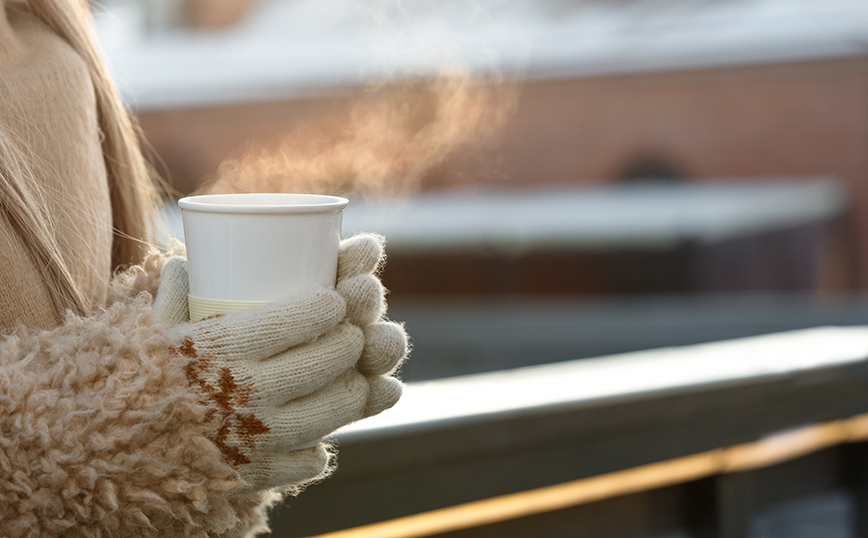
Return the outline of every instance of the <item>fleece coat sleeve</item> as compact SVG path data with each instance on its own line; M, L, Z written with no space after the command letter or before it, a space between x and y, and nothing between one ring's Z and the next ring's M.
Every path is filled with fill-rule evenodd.
M146 292L132 300L117 302L99 314L86 317L68 316L62 325L50 331L17 331L0 340L0 535L7 537L49 537L242 536L265 529L264 506L274 498L261 494L235 496L231 493L243 484L204 431L207 410L186 378L184 358L171 350L177 346L163 327L148 325L152 299Z

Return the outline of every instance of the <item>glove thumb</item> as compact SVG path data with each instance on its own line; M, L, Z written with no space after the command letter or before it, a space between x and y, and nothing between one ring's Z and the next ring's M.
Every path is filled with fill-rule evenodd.
M160 282L151 315L151 324L174 325L189 322L188 298L189 288L186 258L180 257L173 257L165 263L161 271Z

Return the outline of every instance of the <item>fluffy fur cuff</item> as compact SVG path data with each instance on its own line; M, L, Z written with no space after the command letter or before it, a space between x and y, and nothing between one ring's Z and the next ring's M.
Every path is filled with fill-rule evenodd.
M143 292L155 296L161 279L163 266L172 256L184 256L186 247L180 242L172 241L168 246L165 253L155 249L148 253L140 265L131 266L115 274L110 282L106 304L111 305L117 302L130 301Z
M102 313L88 317L69 317L58 329L37 333L22 330L0 341L0 535L7 537L208 536L243 536L249 532L264 530L263 494L233 498L231 492L242 485L235 470L226 463L217 447L204 435L207 409L186 379L183 359L168 350L176 345L162 327L147 325L151 309L151 296L143 294L133 300L115 303Z

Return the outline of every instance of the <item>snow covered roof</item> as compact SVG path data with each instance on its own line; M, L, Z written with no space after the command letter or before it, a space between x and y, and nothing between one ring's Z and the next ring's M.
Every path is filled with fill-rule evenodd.
M364 2L349 0L265 0L247 20L226 32L200 32L179 28L145 30L142 3L131 0L109 0L107 11L98 13L97 29L117 78L130 103L140 109L220 103L316 95L356 85L364 79L429 74L450 65L531 78L566 77L642 71L868 56L868 3L864 0L577 0L463 0Z
M521 253L539 249L582 249L597 251L625 249L666 250L688 241L704 244L831 219L842 214L847 204L846 192L839 182L827 179L780 178L747 182L715 181L681 184L640 183L633 185L590 187L565 186L528 189L426 192L407 197L378 200L352 198L344 214L343 235L347 237L359 232L378 232L388 237L390 250L419 252L490 251L505 253ZM181 238L183 234L180 210L173 204L164 208L170 236Z
M343 228L346 236L365 231L373 231L387 236L391 249L421 251L490 250L509 253L520 253L538 249L637 250L666 250L687 242L704 244L831 219L841 214L846 204L846 194L838 182L831 180L802 180L782 178L747 183L725 181L679 184L644 184L591 187L571 186L505 190L462 191L421 193L406 199L374 201L353 200L345 212Z

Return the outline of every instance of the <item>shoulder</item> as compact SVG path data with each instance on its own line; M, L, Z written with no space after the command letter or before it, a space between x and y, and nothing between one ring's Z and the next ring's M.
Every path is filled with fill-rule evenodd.
M8 24L3 41L5 45L0 50L0 73L4 82L0 87L0 103L26 99L30 108L37 98L41 98L43 107L72 106L73 110L84 111L95 106L94 90L87 64L72 47L38 20L28 9L13 4L8 10ZM8 119L15 111L4 105L2 112Z
M27 161L27 180L34 192L41 192L42 211L50 218L62 256L82 294L96 305L104 301L111 272L112 220L110 197L102 146L95 92L88 64L73 48L25 8L8 8L5 34L0 30L0 133L9 146L18 148ZM16 259L11 264L22 263Z

